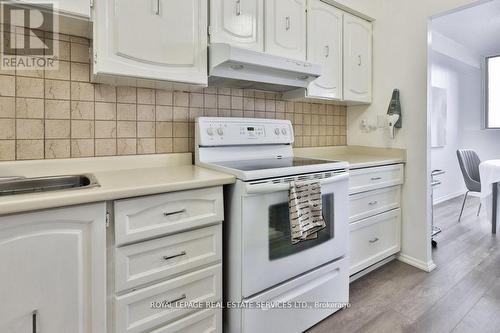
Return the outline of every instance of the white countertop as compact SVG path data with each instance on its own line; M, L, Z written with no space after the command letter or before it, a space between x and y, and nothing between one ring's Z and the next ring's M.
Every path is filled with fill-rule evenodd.
M94 202L148 195L234 183L235 177L231 175L199 167L192 165L192 156L189 152L181 154L165 154L87 158L71 159L0 162L0 176L18 176L33 177L92 173L101 186L96 188L86 188L40 193L0 196L0 214L5 214ZM406 151L401 149L389 149L354 146L330 147L296 148L294 152L296 156L347 161L352 169L402 163L406 161Z
M330 147L295 148L294 151L295 156L344 161L348 162L350 169L355 169L394 164L401 163L405 163L406 159L406 151L403 149L366 147L362 146L334 146Z
M0 214L5 214L56 207L154 194L228 184L233 183L236 179L231 175L217 172L192 165L192 158L190 153L184 154L173 154L109 157L55 160L17 161L0 163L0 176L22 176L31 177L78 174L90 173L94 175L101 187L75 189L40 193L0 196Z

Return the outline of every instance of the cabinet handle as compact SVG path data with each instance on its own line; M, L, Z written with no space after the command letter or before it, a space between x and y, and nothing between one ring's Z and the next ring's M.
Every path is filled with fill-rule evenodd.
M32 333L39 333L38 328L38 310L34 310L32 313Z
M164 212L163 215L166 216L176 215L178 214L185 213L186 211L186 209L182 209L180 210L179 210L171 212Z
M324 48L325 54L325 58L328 58L330 53L330 49L328 45L327 44Z
M174 255L168 256L164 256L162 257L164 261L165 261L178 257L186 255L186 251L183 251L179 253Z
M362 64L362 56L360 55L358 55L358 66L361 66Z
M153 0L154 4L154 11L155 15L160 15L160 0Z
M240 16L241 14L241 0L236 0L236 16Z
M379 238L376 237L370 240L368 241L373 244L374 243L380 240L379 239Z
M285 25L286 31L289 31L291 26L291 20L290 16L287 16L285 19Z
M184 299L186 299L186 295L184 294L181 295L181 296L175 299L168 302L166 303L169 304L176 303Z
M370 202L367 204L374 206L372 205L376 205L378 202L379 201L375 200Z
M371 180L373 181L380 180L383 178L379 177L372 177Z

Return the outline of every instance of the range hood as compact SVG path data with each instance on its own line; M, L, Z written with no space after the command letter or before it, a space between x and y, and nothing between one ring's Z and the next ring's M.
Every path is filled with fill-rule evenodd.
M221 86L239 88L247 88L283 92L293 90L299 88L306 88L310 82L314 80L321 75L321 66L316 64L263 53L251 50L236 47L223 43L216 43L209 46L209 84L215 86Z

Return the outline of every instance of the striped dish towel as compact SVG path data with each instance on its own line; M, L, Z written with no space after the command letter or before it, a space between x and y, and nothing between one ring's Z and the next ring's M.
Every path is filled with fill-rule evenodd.
M291 232L291 240L293 244L303 241L317 238L317 232L327 227L322 214L322 206L321 187L320 182L316 180L310 181L290 182L289 199L290 224Z

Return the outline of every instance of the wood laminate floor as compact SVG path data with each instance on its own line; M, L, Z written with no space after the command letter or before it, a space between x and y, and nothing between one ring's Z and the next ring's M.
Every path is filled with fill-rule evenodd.
M350 300L352 305L349 309L341 310L310 329L307 333L358 332L444 332L477 333L500 332L500 232L498 237L491 235L491 226L483 210L478 218L476 214L479 203L479 198L469 198L461 222L457 222L463 196L435 206L435 224L441 227L443 232L437 236L438 246L433 252L434 261L438 267L430 274L398 261L394 261L370 273L350 285Z

